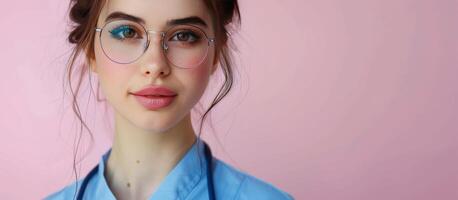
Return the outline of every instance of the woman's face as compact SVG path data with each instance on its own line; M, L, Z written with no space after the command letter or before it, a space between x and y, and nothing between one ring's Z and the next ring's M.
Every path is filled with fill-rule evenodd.
M161 36L150 34L151 40L147 51L138 59L134 62L129 64L118 64L109 59L104 53L100 44L100 38L97 32L94 43L95 60L90 61L91 70L97 74L99 79L101 88L107 100L113 107L117 116L139 128L154 132L163 132L176 125L185 117L199 100L205 91L208 81L216 66L214 64L215 48L212 44L209 48L206 60L196 67L189 69L184 69L173 66L164 55L160 42ZM109 0L105 4L99 17L97 27L104 27L107 16L115 12L120 12L143 19L145 29L159 31L165 31L169 28L167 21L192 17L197 17L203 20L207 26L196 24L210 37L214 36L211 18L203 1L187 0ZM141 105L132 93L149 85L157 85L166 87L174 91L177 95L171 104L165 107L154 110L148 109Z

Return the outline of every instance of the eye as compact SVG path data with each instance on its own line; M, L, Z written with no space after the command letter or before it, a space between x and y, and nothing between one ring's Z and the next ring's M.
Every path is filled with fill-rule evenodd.
M184 30L176 33L172 36L171 41L175 41L184 42L192 43L196 41L201 39L201 35L200 37L199 34L197 34L190 30Z
M142 38L142 37L138 35L137 31L132 27L128 25L122 25L109 31L112 37L116 39L122 40L127 39Z

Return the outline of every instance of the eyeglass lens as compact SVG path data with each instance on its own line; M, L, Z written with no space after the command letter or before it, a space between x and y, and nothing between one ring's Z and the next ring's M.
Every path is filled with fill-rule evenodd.
M140 24L127 20L117 20L110 22L103 27L101 34L100 42L103 50L107 57L113 61L118 63L125 64L132 63L142 56L146 50L148 42L148 36L145 28ZM205 33L197 27L192 25L176 25L169 29L163 38L164 53L169 62L177 67L188 68L196 67L204 61L207 55L209 44L208 39Z

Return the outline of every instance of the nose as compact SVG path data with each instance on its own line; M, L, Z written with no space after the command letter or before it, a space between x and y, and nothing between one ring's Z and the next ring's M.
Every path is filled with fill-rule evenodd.
M141 72L143 76L151 77L166 76L171 73L171 68L168 63L163 51L162 44L162 37L159 35L151 34L150 40L146 50L143 55L141 63Z

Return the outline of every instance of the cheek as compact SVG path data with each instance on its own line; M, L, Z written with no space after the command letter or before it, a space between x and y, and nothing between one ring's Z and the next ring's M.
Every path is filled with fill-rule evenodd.
M212 49L211 48L208 52L207 56L202 64L195 68L190 70L190 77L191 75L194 79L195 80L204 85L206 85L211 74L212 63L214 62L214 53ZM194 62L198 62L200 61L196 61Z
M187 89L193 97L193 102L196 103L200 98L204 92L208 84L208 83L210 76L210 69L211 65L208 63L212 63L208 59L206 62L194 69L190 69L186 72L185 77L183 81L183 83Z
M202 58L194 56L188 56L189 58L185 60L187 61L183 61L183 64L186 65L191 66L197 64L195 63L199 63L202 62ZM205 65L203 64L202 64L200 65ZM200 66L198 67L203 67L201 66Z
M112 96L117 92L121 92L125 88L130 76L133 72L132 70L133 68L126 65L117 64L113 62L107 58L99 47L95 47L95 51L97 70L97 74L100 81L101 87L103 87L104 92L107 97Z
M211 73L212 65L214 61L214 50L212 47L208 52L207 56L204 61L203 63L202 63L198 66L194 68L188 69L184 71L183 76L185 76L184 81L183 79L183 84L190 86L188 87L193 87L194 92L196 92L200 94L206 87L208 83ZM201 60L192 60L191 63L196 63L200 61Z

